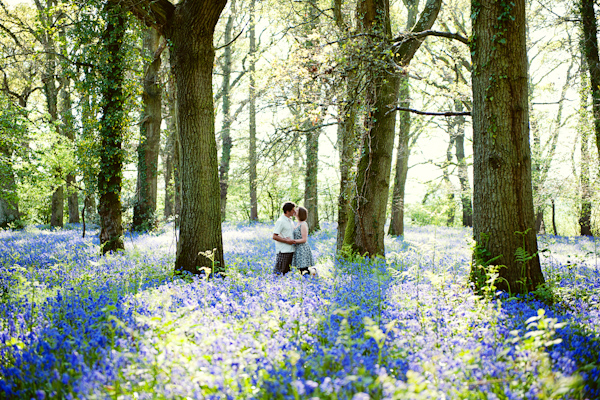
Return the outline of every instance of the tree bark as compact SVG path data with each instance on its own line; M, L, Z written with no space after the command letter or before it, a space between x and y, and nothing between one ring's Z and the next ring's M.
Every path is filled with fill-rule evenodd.
M75 140L75 120L72 109L71 92L71 78L66 72L62 72L60 79L60 91L59 95L60 99L61 129L61 134L66 137L73 143ZM76 176L74 172L69 171L66 176L66 193L68 204L69 223L79 223L78 189L76 183ZM67 54L66 44L67 42L65 29L63 27L59 33L61 41L65 45L60 48L62 54L66 56Z
M401 111L399 114L399 123L398 142L393 194L391 208L391 219L388 234L392 236L404 236L404 207L405 191L408 169L408 163L410 152L410 148L409 144L411 123L411 117L409 112ZM408 76L402 76L400 85L399 100L399 105L403 107L410 107L410 89L408 80Z
M526 42L525 0L517 0L509 5L491 0L472 1L473 35L472 47L474 183L473 209L474 213L473 228L476 249L471 277L478 289L485 285L487 278L477 265L492 263L504 266L499 269L500 278L494 283L498 289L515 293L528 293L545 282L540 266L534 222L529 134L528 95Z
M580 152L581 150L580 171L580 192L581 200L580 217L578 221L580 226L580 236L594 236L591 229L592 209L590 179L590 173L589 166L591 162L589 151L589 135L586 129L584 127L581 137Z
M107 22L102 38L106 53L101 67L103 83L101 90L102 98L102 112L100 134L102 145L98 177L98 190L100 195L98 209L101 224L100 239L102 253L124 249L121 204L122 170L124 155L122 144L125 126L124 95L124 62L125 54L123 43L127 26L124 11L118 6L108 1L103 10Z
M154 27L170 41L170 61L176 83L180 152L181 199L180 230L175 265L175 269L199 273L199 267L215 267L222 272L225 268L222 239L218 161L215 135L212 78L213 65L215 52L213 42L215 26L227 0L204 0L179 2L176 6L166 0L123 0L123 4L145 23ZM214 261L198 253L214 250Z
M53 35L54 21L55 15L49 9L55 5L55 1L49 0L45 7L39 1L37 5L39 18L43 27L43 31L39 37L45 53L45 67L42 76L43 89L46 100L47 108L51 124L57 127L58 119L58 91L56 83L56 69L57 65L56 56L56 48ZM54 187L51 202L51 216L50 225L53 227L63 227L64 188L61 182ZM63 181L63 173L60 169L53 171L54 176L57 182Z
M594 8L594 0L581 0L580 7L582 27L583 29L583 48L588 71L589 71L590 84L592 96L592 104L594 128L596 147L600 155L600 60L597 35L598 28L596 16Z
M256 45L256 35L255 31L256 25L256 13L255 8L256 4L256 0L251 0L250 5L250 20L249 43L250 47L249 52L249 132L249 186L250 208L250 220L254 221L258 221L257 186L257 164L256 141L256 85L255 81L256 59L257 46Z
M18 221L20 217L18 205L17 188L13 169L11 163L0 163L0 228L4 229L8 227L10 223ZM0 146L0 157L10 160L12 159L12 152L9 146Z
M307 222L309 227L309 234L314 232L320 230L318 208L318 153L320 129L312 129L307 132L306 139L306 160L305 183L305 192L304 197L305 207L309 210Z
M178 135L177 117L176 94L176 87L173 75L174 74L170 73L166 91L167 97L167 105L169 112L169 117L167 120L167 140L165 148L164 166L165 170L165 205L164 214L165 218L173 216L179 215L180 208L179 204L180 200L180 188L178 171L179 165L179 153L178 148L179 144Z
M231 151L232 147L231 128L232 121L231 110L231 86L232 64L232 49L231 45L227 45L224 49L223 64L223 77L221 91L222 95L223 117L221 133L221 158L219 170L221 209L221 216L222 220L226 220L226 207L228 187L228 175L230 168ZM228 17L224 34L224 40L225 44L229 44L232 39L232 33L235 14L235 0L231 4L231 12Z
M460 116L457 119L457 130L455 142L455 150L458 167L458 172L461 189L462 221L463 226L472 227L473 221L473 216L471 198L471 189L468 176L468 168L465 156L464 141L465 136L464 125L464 117ZM457 100L455 103L455 111L463 111L461 102Z
M401 111L399 114L399 122L397 154L394 178L394 183L391 208L391 219L388 234L392 236L404 236L404 207L405 191L408 169L408 161L410 154L410 148L409 144L410 140L411 118L410 113ZM406 29L411 30L417 21L419 0L404 0L404 4L407 10L407 16ZM399 107L410 108L410 89L408 75L402 75L400 83L399 98Z
M381 65L370 65L368 76L367 100L368 114L365 123L366 132L363 138L362 151L357 170L356 187L356 194L352 202L355 223L347 225L344 241L354 252L372 257L384 255L384 230L389 188L389 183L395 131L396 107L400 84L400 77L394 65L407 66L420 46L421 42L413 39L408 39L397 46L394 50L394 60L387 60ZM380 46L387 48L392 39L388 0L363 0L358 3L357 8L363 31L385 37L383 41L370 47L374 49ZM441 4L440 0L429 0L426 5L418 21L413 28L413 32L419 32L430 28L437 17Z
M161 60L159 49L160 34L154 28L147 28L144 39L144 49L151 62L147 65L143 81L143 89L142 96L143 110L141 114L140 135L140 142L137 149L138 157L138 166L136 200L134 206L132 229L136 231L145 231L150 230L156 226L157 179L158 173L158 157L160 149L161 124L162 120L162 90L159 75Z

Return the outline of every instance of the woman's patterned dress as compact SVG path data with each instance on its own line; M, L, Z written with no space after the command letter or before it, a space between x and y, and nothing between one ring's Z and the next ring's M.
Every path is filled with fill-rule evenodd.
M312 252L310 247L307 240L307 242L295 245L295 251L293 256L292 265L298 268L302 274L309 273L308 268L314 266L314 262ZM302 223L294 229L293 234L293 238L296 240L302 239L302 235L301 230Z

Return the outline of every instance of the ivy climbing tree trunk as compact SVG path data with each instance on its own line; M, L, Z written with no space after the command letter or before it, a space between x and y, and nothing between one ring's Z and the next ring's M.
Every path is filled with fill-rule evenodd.
M175 5L167 0L122 0L124 5L147 24L156 28L170 43L170 61L176 84L178 128L181 152L179 166L181 181L181 199L180 228L175 265L176 269L199 273L199 267L215 268L224 271L224 264L221 223L220 192L217 150L215 134L212 83L212 75L215 52L213 42L215 26L227 0L210 0L182 1ZM210 258L198 253L215 250Z
M250 208L250 220L254 221L258 221L257 185L257 164L256 141L256 84L255 80L256 64L256 54L257 50L256 39L256 0L250 0L250 7L249 48L249 158L248 162L249 168L249 186Z
M102 11L107 22L101 39L106 53L100 68L102 79L101 93L102 97L102 113L99 133L102 144L98 177L98 184L99 200L98 211L100 218L100 241L103 254L112 251L124 249L121 205L122 170L124 155L122 144L125 129L124 94L123 86L124 76L124 62L125 52L123 46L127 26L125 14L118 4L107 2Z
M479 289L487 279L480 266L490 263L503 266L498 271L500 278L494 284L501 290L517 293L526 293L536 289L544 280L540 265L534 221L529 134L528 93L526 42L525 0L506 1L484 0L471 0L473 34L472 45L473 137L474 163L473 230L476 246L471 278Z
M151 62L146 66L143 79L142 106L140 129L140 142L137 149L138 157L138 168L136 198L134 206L132 229L138 231L145 231L153 228L156 222L157 181L158 171L158 157L160 149L161 124L162 120L162 89L160 85L159 73L161 64L161 52L159 48L160 34L153 28L148 28L145 33L144 42L144 49Z
M352 201L353 223L348 223L345 231L344 244L349 246L353 251L362 255L375 256L384 256L384 238L390 174L395 132L396 107L401 79L396 69L396 65L407 67L422 42L409 37L393 49L394 60L388 59L368 67L367 110L361 155L357 169L356 186L354 197ZM368 33L371 41L375 37L383 38L381 42L373 43L368 47L383 54L383 49L389 49L391 42L391 22L389 12L389 0L360 0L357 5L357 12L363 32ZM419 32L431 28L439 12L441 4L441 0L428 0L417 22L412 28L412 32Z

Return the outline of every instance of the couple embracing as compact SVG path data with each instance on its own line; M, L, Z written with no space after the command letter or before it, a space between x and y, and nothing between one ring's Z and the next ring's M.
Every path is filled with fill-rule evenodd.
M308 241L308 225L306 221L308 216L308 212L306 208L300 206L296 211L296 205L292 202L285 202L282 208L283 214L277 221L273 233L273 237L276 247L276 261L274 269L274 274L285 274L289 272L291 266L296 267L302 275L316 275L316 271L312 254ZM293 219L295 215L298 223L296 226Z

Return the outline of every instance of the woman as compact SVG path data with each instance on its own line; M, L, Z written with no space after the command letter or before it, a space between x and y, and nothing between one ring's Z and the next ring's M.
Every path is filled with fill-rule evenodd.
M295 241L295 251L293 256L292 265L298 269L302 275L316 275L316 270L314 267L314 261L310 247L307 241L308 239L308 225L306 221L308 214L307 209L303 207L298 207L296 216L298 221L298 225L293 232L293 237Z

